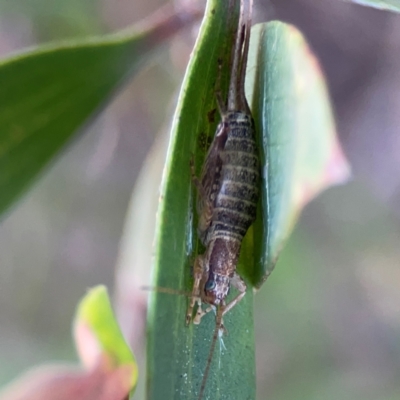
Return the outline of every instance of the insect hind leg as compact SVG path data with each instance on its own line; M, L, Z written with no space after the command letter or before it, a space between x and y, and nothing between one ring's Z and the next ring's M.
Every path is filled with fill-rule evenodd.
M244 295L245 297L247 287L245 282L244 281L237 272L235 272L230 280L231 285L235 287L240 293L224 307L222 314L223 315L224 315L228 312L243 299Z
M192 183L196 186L198 193L199 201L198 199L197 207L199 216L198 229L201 241L204 243L205 237L212 218L213 206L212 202L209 200L207 192L201 181L197 176L195 171L193 154L190 160L191 177Z
M190 166L191 176L192 183L195 185L200 194L203 194L204 190L204 189L199 178L197 177L195 169L194 160L194 156L192 155L189 162Z
M199 256L196 257L193 269L194 280L192 292L186 316L186 324L189 325L192 320L193 314L193 310L196 304L198 306L196 315L193 321L196 325L196 321L200 321L204 313L201 306L201 295L200 297L201 284L205 271L204 260L203 256Z

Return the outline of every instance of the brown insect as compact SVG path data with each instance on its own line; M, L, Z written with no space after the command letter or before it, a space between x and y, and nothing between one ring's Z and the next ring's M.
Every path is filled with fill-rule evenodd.
M216 330L213 338L209 357L200 390L199 399L203 394L213 352L218 334L223 331L223 316L243 298L246 292L246 284L236 271L242 241L248 229L255 219L259 192L260 166L255 136L254 124L248 104L245 97L244 88L250 33L252 0L247 1L246 7L243 0L241 4L240 18L233 51L231 71L227 102L222 101L221 92L217 93L217 101L221 118L203 166L200 179L195 176L192 163L192 179L198 190L198 202L197 207L199 216L198 231L199 237L206 249L205 253L196 257L194 265L194 281L191 298L186 317L186 323L200 323L202 317L214 308L216 312ZM240 293L227 304L226 299L232 284ZM202 303L210 304L208 308L202 310ZM193 310L197 303L197 312L193 319Z

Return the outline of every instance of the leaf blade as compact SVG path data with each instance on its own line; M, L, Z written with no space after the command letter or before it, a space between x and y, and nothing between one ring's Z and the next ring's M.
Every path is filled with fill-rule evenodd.
M300 32L295 27L281 22L274 21L267 24L259 24L252 29L251 51L256 54L249 66L249 78L247 84L249 98L253 98L253 109L257 130L260 135L262 164L264 164L262 190L262 211L255 225L256 236L265 239L256 241L258 263L254 272L254 285L259 288L274 268L279 254L291 232L304 206L322 191L331 186L345 182L349 178L350 170L336 136L333 116L324 79L317 61Z
M145 29L126 30L122 32L97 38L47 45L12 56L0 63L0 155L0 212L4 212L24 191L34 179L64 146L69 143L78 129L96 112L103 107L113 93L131 76L138 70L155 48L183 26L194 20L198 16L195 11L181 10L181 12L153 20Z
M218 71L218 59L222 59L222 86L225 93L229 76L232 30L237 28L239 1L233 1L235 9L233 19L226 21L229 14L228 2L208 1L206 14L183 85L175 117L166 165L164 171L157 225L155 261L155 286L191 291L190 267L194 256L203 252L197 245L197 239L194 231L194 191L190 183L190 159L193 153L198 171L206 151L200 143L214 134L217 122L213 117L216 111L215 87ZM151 296L149 311L148 370L148 399L197 398L209 355L210 343L215 327L215 318L211 313L204 318L199 326L185 327L187 298L154 292ZM228 313L224 321L229 333L224 339L227 352L217 346L203 398L224 399L251 399L255 397L255 373L252 293L250 289L242 302ZM247 264L249 254L242 251L240 263Z
M352 2L360 5L367 6L378 9L388 11L396 12L400 12L400 1L398 0L344 0L347 2Z

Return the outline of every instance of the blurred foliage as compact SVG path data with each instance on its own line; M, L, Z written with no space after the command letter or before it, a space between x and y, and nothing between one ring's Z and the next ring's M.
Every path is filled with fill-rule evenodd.
M166 15L164 19L148 25L146 29L126 31L122 33L85 40L44 47L25 52L5 60L0 65L0 86L3 90L0 100L0 194L0 212L4 212L26 189L49 162L76 136L78 131L110 98L145 62L151 52L191 19L187 14L185 22L173 15Z
M102 3L98 0L28 0L13 0L12 2L7 0L0 0L0 14L5 18L20 18L24 15L28 20L32 20L36 37L41 41L53 40L84 36L97 33L104 32L106 25L102 21L99 6Z
M78 305L75 317L74 326L75 339L81 359L86 366L91 366L96 360L98 354L93 354L92 349L96 349L97 353L104 354L113 368L125 365L129 365L133 367L133 372L129 381L131 389L136 386L137 378L138 373L134 357L122 334L112 308L106 287L99 284L99 286L91 288Z
M396 12L400 12L400 0L346 0L348 1L352 1L355 3L376 8L378 9L392 11Z
M391 211L379 205L365 185L358 181L346 186L329 190L308 207L280 259L276 270L270 277L263 290L256 297L256 343L266 343L257 348L260 400L265 398L276 400L305 398L314 400L321 399L375 399L386 400L395 399L400 389L396 376L400 366L400 320L396 311L398 283L392 283L399 275L399 252L394 245L400 233L399 223Z
M104 286L100 285L89 290L77 307L74 323L74 329L75 339L82 367L63 364L50 364L32 367L29 371L21 376L0 393L1 400L44 400L48 399L67 400L126 400L136 386L138 373L135 360L130 349L122 335L111 306L107 291Z

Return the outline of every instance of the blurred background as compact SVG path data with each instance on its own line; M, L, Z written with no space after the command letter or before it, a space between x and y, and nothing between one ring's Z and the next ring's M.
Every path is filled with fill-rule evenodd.
M293 23L303 31L325 70L337 118L338 133L353 170L353 179L347 185L330 189L307 206L273 273L256 297L257 378L259 399L278 400L300 399L385 400L400 399L400 134L400 16L335 0L260 0L256 5L257 20L278 19ZM0 226L0 387L32 366L53 361L77 361L71 334L71 325L76 305L88 287L101 283L107 285L114 296L124 331L143 366L146 293L133 289L133 283L149 282L150 253L126 248L131 236L140 233L151 245L154 220L151 207L157 204L158 173L162 167L167 131L176 96L195 37L196 26L178 35L154 56L152 60L95 120L84 134L42 177L34 187L2 220ZM166 2L156 0L0 0L0 57L39 43L111 32L141 20ZM147 212L127 211L135 182L142 190L133 197L135 204L143 204ZM139 174L148 154L146 168L147 179ZM135 398L143 399L142 383ZM153 193L151 198L141 197L139 193Z

